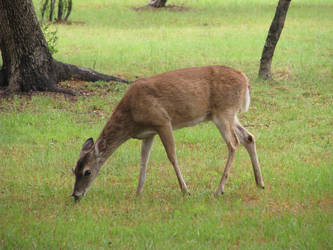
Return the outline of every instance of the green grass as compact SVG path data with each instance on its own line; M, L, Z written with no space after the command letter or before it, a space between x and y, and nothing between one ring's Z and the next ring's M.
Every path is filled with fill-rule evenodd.
M89 137L97 137L115 106L128 87L115 83L89 83L79 85L91 95L73 98L39 93L0 101L0 249L91 249L102 248L141 249L149 248L160 249L328 249L333 247L333 74L333 34L332 1L292 0L284 29L273 60L274 81L264 82L257 80L259 60L268 29L276 8L277 0L167 1L171 4L183 4L192 10L185 12L157 11L133 11L133 7L146 5L148 1L82 0L75 2L71 20L85 24L55 25L59 38L56 59L133 80L140 77L182 67L216 64L228 65L242 70L249 76L252 87L252 100L249 113L239 115L242 122L256 137L258 153L266 186L264 191L256 189L249 157L241 147L234 162L224 196L216 199L213 195L223 170L227 154L226 146L213 124L205 124L175 132L178 157L182 172L191 192L191 197L183 197L179 189L176 176L158 139L154 142L144 193L140 198L133 198L139 173L140 141L132 140L125 143L105 164L89 193L80 203L76 204L70 198L74 180L71 170L77 159L82 143Z

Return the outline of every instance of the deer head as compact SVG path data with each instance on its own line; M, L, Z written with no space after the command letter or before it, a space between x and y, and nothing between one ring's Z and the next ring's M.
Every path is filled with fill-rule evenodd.
M86 194L94 180L97 176L101 166L98 155L98 147L95 147L94 143L93 138L89 138L83 145L75 169L72 170L75 175L75 182L74 189L72 195L75 199L77 201Z

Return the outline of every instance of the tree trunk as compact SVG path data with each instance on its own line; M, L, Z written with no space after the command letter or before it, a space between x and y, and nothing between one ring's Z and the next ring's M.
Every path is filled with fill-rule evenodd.
M67 5L67 10L66 14L64 18L65 21L67 21L72 9L72 0L68 0Z
M1 51L2 43L3 45L3 40L0 32L0 50L2 54L2 66L0 70L0 87L3 87L8 85L7 80L7 74L8 62L6 60L7 56L6 56L4 51Z
M42 22L44 19L45 12L48 6L48 1L50 0L45 0L42 7L41 12L41 16Z
M272 75L271 72L271 68L272 60L277 42L278 42L280 35L284 26L284 24L287 13L291 0L279 0L275 15L269 30L265 45L264 46L261 59L260 62L259 77L265 80L271 79Z
M150 0L149 4L151 7L158 8L165 7L167 0Z
M57 20L60 21L62 20L63 15L63 11L64 7L63 0L58 0L58 15Z
M2 57L6 64L6 68L8 80L8 89L12 91L24 90L22 91L39 90L56 86L56 76L52 70L53 59L49 51L48 46L44 38L37 19L35 15L31 0L27 1L11 0L0 0L0 33L3 38L1 45Z
M53 20L53 14L55 7L55 1L57 0L51 0L50 6L49 21L52 22Z
M73 93L68 90L59 89L56 84L60 81L75 78L80 80L89 81L96 81L98 80L128 82L119 78L98 73L92 70L79 67L74 65L66 64L54 60L49 50L47 42L46 42L34 11L32 0L0 0L0 48L3 61L3 66L0 72L0 85L7 85L7 92L34 91L55 91L69 93Z
M49 0L43 0L42 2L41 15L41 20L44 20L44 16L45 16L47 12L49 16L48 21L52 22L54 18L58 21L67 21L72 9L72 0L51 0L50 4L49 5ZM56 4L57 6L57 17L54 17L56 8Z

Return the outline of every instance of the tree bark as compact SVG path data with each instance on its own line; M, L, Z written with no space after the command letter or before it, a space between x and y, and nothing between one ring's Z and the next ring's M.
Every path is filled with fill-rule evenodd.
M53 14L55 7L55 1L57 0L51 0L50 6L49 21L52 22L53 20Z
M45 12L46 10L48 5L48 1L50 0L45 0L42 7L41 12L41 16L42 22L44 19Z
M46 42L33 8L32 0L0 0L0 48L3 61L3 66L0 72L0 85L7 85L7 92L36 91L54 91L68 93L74 93L69 90L65 90L57 88L57 82L73 78L86 81L95 81L99 80L110 81L128 82L119 78L102 74L92 70L79 67L74 65L66 64L54 60L49 50L47 42Z
M2 54L2 66L0 70L0 87L3 87L8 85L6 80L7 78L7 74L6 74L8 66L7 67L8 63L6 60L7 56L6 56L4 51L1 51L2 43L3 45L3 40L0 34L0 51Z
M63 15L63 11L64 7L63 0L58 0L58 15L57 20L60 21L62 20Z
M165 7L167 0L150 0L149 5L150 6L156 8L158 8Z
M275 15L271 24L266 41L263 49L262 56L260 62L259 77L265 80L271 79L272 75L271 70L272 59L274 54L275 48L280 36L283 29L287 13L291 0L279 0Z
M65 21L67 21L72 9L72 0L68 0L67 5L67 10L66 14L64 18Z
M120 78L113 76L107 75L100 73L88 68L85 68L70 64L63 63L55 60L53 61L54 65L53 66L55 71L57 72L57 80L59 81L63 81L71 79L75 79L85 81L91 82L100 81L114 81L126 83L130 83L129 82Z
M52 22L54 18L58 21L67 21L72 9L72 0L51 0L50 4L49 5L49 0L43 0L42 4L41 13L41 19L44 20L45 13L48 13L48 19L51 23ZM56 4L57 6L57 15L58 16L54 17L55 16Z

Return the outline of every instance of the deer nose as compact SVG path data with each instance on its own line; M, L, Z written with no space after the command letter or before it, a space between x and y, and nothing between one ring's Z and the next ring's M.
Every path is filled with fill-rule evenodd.
M81 195L74 194L76 193L74 191L71 196L75 198L74 199L75 201L79 201L81 197Z

